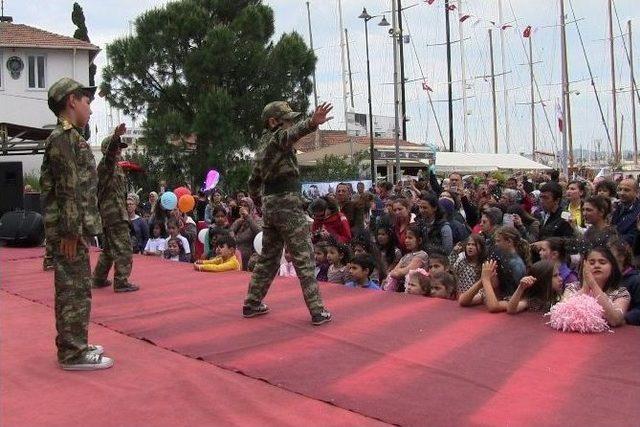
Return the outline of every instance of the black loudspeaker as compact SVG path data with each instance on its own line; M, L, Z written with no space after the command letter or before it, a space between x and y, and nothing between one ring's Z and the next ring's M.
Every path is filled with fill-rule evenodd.
M7 212L18 209L23 209L23 177L22 162L0 162L0 216Z
M44 239L44 225L42 215L36 212L18 210L5 213L0 219L0 239L10 246L22 246L24 247L40 245Z

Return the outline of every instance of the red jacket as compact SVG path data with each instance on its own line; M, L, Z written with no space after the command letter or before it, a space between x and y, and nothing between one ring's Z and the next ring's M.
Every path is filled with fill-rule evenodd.
M341 243L348 243L352 237L349 223L345 215L339 212L325 218L323 221L319 221L315 220L312 226L312 233L315 233L319 231L324 227L334 238Z

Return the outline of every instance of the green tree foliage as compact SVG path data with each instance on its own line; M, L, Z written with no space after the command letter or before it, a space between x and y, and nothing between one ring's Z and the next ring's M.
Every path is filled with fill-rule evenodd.
M77 28L74 33L73 37L79 40L85 41L90 43L90 39L88 35L88 30L85 23L85 18L83 10L81 6L76 2L73 6L72 16L71 14L72 21L76 26ZM90 87L95 85L95 76L97 69L96 65L92 61L89 66L89 83Z
M258 0L181 0L144 13L135 20L135 36L118 39L106 47L111 64L104 69L101 90L111 105L133 115L146 115L144 138L148 155L157 160L157 166L167 177L176 170L187 170L185 178L200 183L208 169L215 168L222 174L222 182L238 180L247 175L247 153L254 149L262 131L260 116L263 107L270 101L285 99L300 111L306 111L312 86L310 76L317 60L298 33L285 34L276 42L272 41L274 30L273 10ZM193 134L197 135L195 149L187 150L181 144L169 144Z
M368 155L368 151L365 150L354 155L354 163L350 162L347 156L327 155L313 167L304 169L301 177L303 181L312 182L333 181L354 180L359 178L359 164Z

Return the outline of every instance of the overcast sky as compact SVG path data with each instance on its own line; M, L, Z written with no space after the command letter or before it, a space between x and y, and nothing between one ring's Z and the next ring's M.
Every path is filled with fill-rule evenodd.
M555 104L560 94L559 0L503 0L503 22L513 26L503 31L505 66L501 64L500 30L494 31L495 73L507 72L504 84L501 76L497 80L499 150L507 151L504 88L508 88L506 108L509 125L509 149L513 152L531 152L530 109L525 103L529 101L529 75L522 29L528 25L539 28L533 35L536 79L551 127L547 124L541 104L536 105L536 129L539 149L552 150L554 132L558 146ZM421 83L423 78L432 89L435 111L445 142L448 138L447 99L445 47L432 46L445 41L444 0L436 0L431 6L420 0L403 0L404 33L410 35L410 42L405 45L405 73L408 80L419 79L407 84L408 139L418 143L442 144L436 121ZM497 0L470 0L461 2L462 15L473 15L459 25L459 10L450 12L452 40L459 40L459 26L463 29L468 99L467 111L469 151L490 151L493 146L493 135L490 79L480 77L490 73L488 21L499 22ZM335 103L336 118L327 126L332 129L344 129L344 108L341 78L341 58L337 0L310 0L314 46L317 57L318 98ZM567 26L570 80L574 81L572 99L574 147L596 148L599 139L603 151L609 147L593 92L585 78L590 77L574 24ZM607 0L572 0L575 11L610 130L612 121L611 80L608 38ZM91 40L103 49L96 59L99 71L105 63L105 48L108 43L128 34L131 21L146 10L166 4L165 0L81 0ZM344 26L348 29L353 88L354 111L367 113L364 23L357 18L365 5L371 15L385 12L390 22L391 0L342 0ZM379 18L369 21L369 35L374 115L393 116L393 45L386 28L378 27ZM75 29L70 18L73 0L5 0L5 14L13 16L16 22L71 36ZM616 74L618 93L618 121L625 149L632 148L629 66L621 37L616 37ZM282 32L298 31L308 41L306 0L266 0L275 12L277 39ZM616 0L617 14L626 36L626 21L632 19L635 34L640 34L640 0ZM454 98L462 97L460 43L452 48ZM456 149L463 149L463 115L462 100L454 103L454 130ZM101 133L106 132L107 117L104 102L95 101L93 120ZM574 21L570 1L565 2L569 21ZM614 14L614 37L619 35L618 22ZM638 75L640 53L636 53L634 61ZM635 46L640 46L640 39L635 36Z

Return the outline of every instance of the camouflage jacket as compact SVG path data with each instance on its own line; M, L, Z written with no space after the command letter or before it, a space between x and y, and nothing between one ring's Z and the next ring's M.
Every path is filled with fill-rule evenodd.
M98 165L98 204L104 227L124 221L128 222L129 218L126 207L126 178L122 167L118 165L119 157L113 147L118 145L111 142ZM106 139L111 139L114 137L110 136Z
M298 182L300 175L294 144L302 137L317 130L310 123L310 118L297 123L288 129L265 130L262 134L254 161L252 172L248 182L249 195L255 200L264 192L265 187L276 184L285 184L289 182Z
M97 187L98 183L95 160L91 148L78 129L62 118L58 118L58 124L46 141L40 180L43 195L45 230L48 239L53 240L64 237L90 236L102 233L102 226L97 204Z

